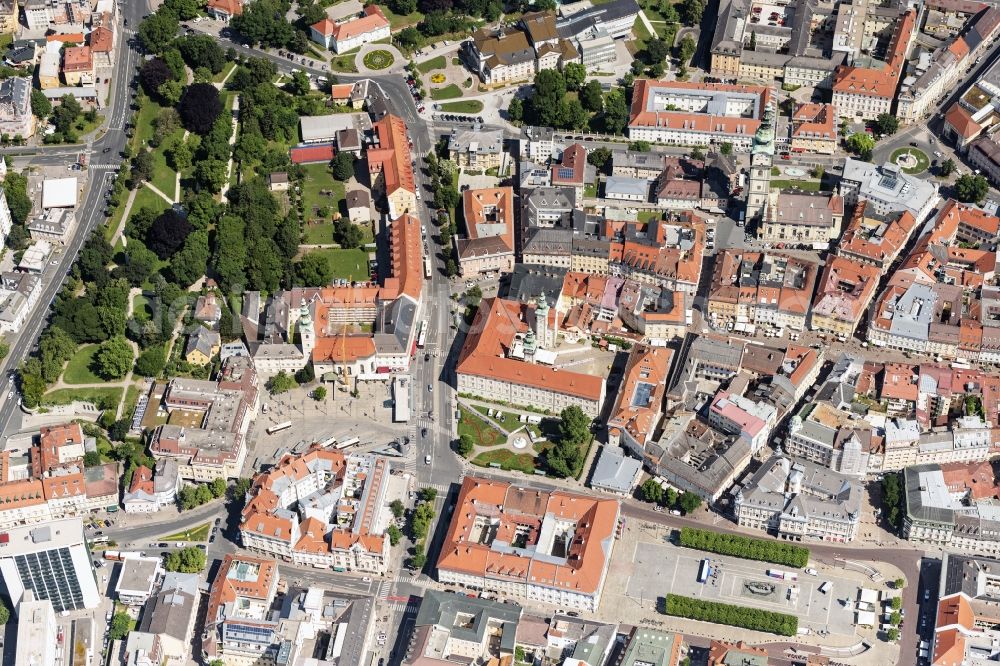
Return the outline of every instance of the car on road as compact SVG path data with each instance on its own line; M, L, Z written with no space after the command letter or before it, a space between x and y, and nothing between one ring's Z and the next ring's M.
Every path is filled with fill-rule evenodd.
M424 460L425 465L430 465L431 463L431 456L429 455L425 455Z
M157 544L157 547L162 549L163 548L168 548L169 546L169 544L165 542L162 542Z
M427 437L428 432L427 428L422 428L421 431L421 436L425 438Z
M818 574L817 570L813 568L807 568L803 571L808 575L817 576Z
M433 392L433 385L429 383L427 386L428 393L429 392Z
M368 582L368 583L372 582L372 578L368 576L364 576L362 579L363 582Z

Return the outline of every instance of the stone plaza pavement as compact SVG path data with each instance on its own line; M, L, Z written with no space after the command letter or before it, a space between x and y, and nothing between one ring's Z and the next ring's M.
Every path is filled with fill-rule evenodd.
M641 626L684 634L693 644L706 644L708 640L716 639L734 642L741 640L761 646L773 646L779 655L785 647L795 646L813 652L819 649L833 657L833 650L853 647L863 642L870 646L868 650L853 657L837 657L841 662L859 664L898 663L899 647L879 639L874 630L852 627L853 633L808 634L790 638L733 627L666 616L658 612L657 604L672 582L655 578L651 566L644 572L651 578L638 585L634 579L644 575L643 566L632 560L640 545L667 544L670 530L663 526L631 519L626 523L621 539L616 541L600 607L595 620ZM872 588L893 594L884 582L876 584L867 576L859 572L813 563L818 570L820 581L826 576L862 587ZM879 563L879 569L886 581L902 575L897 568L887 563ZM691 550L676 548L678 555L691 555ZM764 570L769 564L761 562L750 562ZM638 588L642 590L638 596L628 593ZM811 577L801 575L800 583Z

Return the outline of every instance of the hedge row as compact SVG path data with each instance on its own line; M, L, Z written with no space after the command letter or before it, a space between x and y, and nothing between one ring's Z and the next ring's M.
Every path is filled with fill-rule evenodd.
M727 625L786 636L796 636L798 628L798 618L793 615L691 598L672 594L667 594L665 602L665 614L690 619Z
M684 527L680 534L680 546L752 560L769 562L804 569L808 564L810 553L809 549L801 546L737 535L720 533L708 530Z

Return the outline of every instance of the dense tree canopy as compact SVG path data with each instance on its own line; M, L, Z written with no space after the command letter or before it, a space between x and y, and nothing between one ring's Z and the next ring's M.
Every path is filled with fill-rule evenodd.
M127 374L133 363L133 357L132 350L124 336L118 335L102 343L95 356L96 370L101 377L108 380L120 379Z
M187 87L181 98L178 110L185 127L191 131L200 134L207 134L224 108L218 90L214 85L206 83L196 83Z
M184 215L171 208L164 212L155 219L150 227L146 237L146 246L161 259L168 259L181 248L193 228Z
M225 54L217 40L208 35L190 35L178 39L178 48L186 63L193 69L201 67L207 68L213 74L219 74L225 65Z
M138 30L140 41L147 50L154 53L159 53L167 46L176 35L179 27L178 19L170 11L159 11L142 21Z
M154 98L159 99L159 92L160 86L174 78L173 72L163 59L159 57L156 57L144 62L140 71L139 79L146 94Z

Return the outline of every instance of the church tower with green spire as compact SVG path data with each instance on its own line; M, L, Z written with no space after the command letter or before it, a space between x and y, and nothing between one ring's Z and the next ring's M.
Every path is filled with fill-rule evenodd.
M774 110L770 102L765 110L757 131L753 139L747 201L745 214L748 221L765 215L768 203L770 190L771 172L775 150L775 133Z

